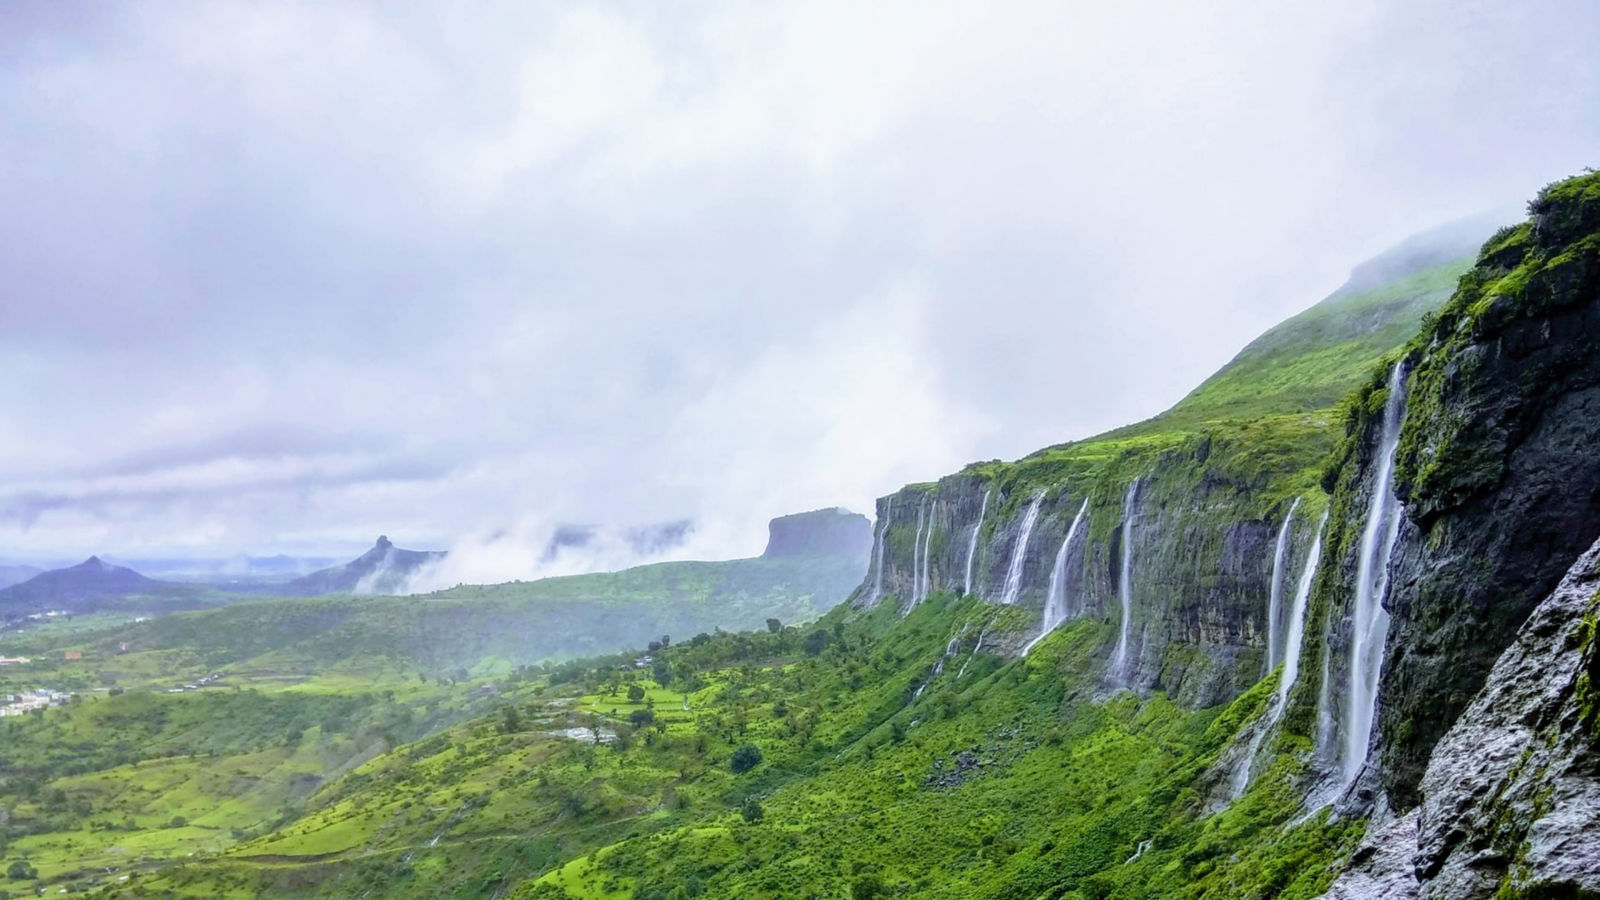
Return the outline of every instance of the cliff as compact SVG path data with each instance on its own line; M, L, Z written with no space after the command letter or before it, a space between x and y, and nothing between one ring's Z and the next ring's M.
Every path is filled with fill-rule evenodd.
M1466 262L1458 244L1455 263L1423 255L1389 260L1384 284L1354 283L1256 339L1219 372L1162 416L1087 440L1051 447L1018 461L979 463L933 482L907 486L877 503L873 555L865 580L852 599L859 610L890 602L906 611L936 592L972 595L1026 610L1020 625L987 635L988 649L1015 656L1048 629L1070 618L1100 621L1107 665L1100 688L1166 693L1192 707L1214 706L1232 699L1265 675L1274 634L1269 601L1273 594L1276 540L1293 507L1281 569L1298 572L1315 535L1324 501L1317 486L1323 463L1338 441L1337 401L1360 386L1371 366L1412 337L1426 315L1443 305ZM1070 547L1062 545L1080 508L1085 518ZM1123 599L1131 610L1124 638ZM1120 644L1124 660L1111 670Z
M1418 803L1417 787L1436 743L1474 696L1521 624L1600 531L1600 353L1600 176L1590 175L1552 185L1530 204L1531 219L1492 236L1452 298L1399 355L1405 394L1405 414L1394 456L1393 490L1402 509L1383 605L1392 619L1383 646L1375 735L1376 757L1363 776L1362 793L1381 788L1399 810ZM1389 372L1377 373L1347 408L1345 440L1324 481L1334 494L1329 551L1342 565L1325 568L1314 607L1328 628L1334 679L1346 676L1357 543L1380 458L1377 446Z

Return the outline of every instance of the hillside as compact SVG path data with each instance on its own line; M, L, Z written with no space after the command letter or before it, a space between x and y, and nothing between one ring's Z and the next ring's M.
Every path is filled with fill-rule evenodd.
M183 809L216 809L200 832L169 821L158 791L115 793L153 763L90 759L80 771L38 762L85 710L15 729L13 777L0 792L24 823L56 829L16 834L13 853L40 860L45 881L109 897L456 897L537 900L838 897L1089 898L1580 898L1600 895L1596 586L1600 581L1600 229L1600 174L1542 191L1527 222L1494 234L1448 294L1437 265L1342 293L1259 340L1170 413L1125 430L908 486L880 501L871 562L850 598L813 624L674 634L640 663L631 653L513 669L479 663L461 720L438 716L440 694L462 688L425 669L417 649L453 641L433 627L412 633L406 609L552 609L577 596L632 616L674 584L709 609L730 609L703 563L449 592L425 598L328 598L280 604L282 610L365 610L288 629L263 619L267 603L171 617L123 633L148 642L121 656L100 636L85 648L133 673L156 658L191 666L228 658L244 722L307 716L309 699L387 685L382 724L341 709L321 712L335 776L288 793L287 759L249 728L226 744L200 729L182 743L190 755L215 749L240 779L192 781ZM153 853L121 875L82 866L86 848L98 865L122 814ZM792 559L740 560L747 586ZM278 816L244 785L269 783L287 802ZM93 709L179 701L132 691ZM1385 346L1360 338L1408 321L1410 330ZM289 687L273 686L292 657L305 667ZM1321 407L1327 392L1348 381L1350 394ZM1274 376L1310 356L1292 380Z

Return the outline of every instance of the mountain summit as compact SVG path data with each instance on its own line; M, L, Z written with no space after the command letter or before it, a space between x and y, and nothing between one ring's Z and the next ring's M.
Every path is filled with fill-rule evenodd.
M276 591L288 596L310 596L336 593L387 594L401 592L410 578L424 567L443 559L445 551L417 551L396 547L386 535L380 535L372 548L351 562L317 571L289 582Z

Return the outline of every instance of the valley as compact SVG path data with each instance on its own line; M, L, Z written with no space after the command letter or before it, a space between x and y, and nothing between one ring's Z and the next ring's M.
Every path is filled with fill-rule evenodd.
M0 819L12 897L59 890L107 898L437 897L593 900L828 897L1027 898L1584 898L1600 895L1595 711L1600 445L1600 176L1588 174L1545 188L1524 221L1472 247L1400 257L1262 336L1164 415L1008 462L986 461L888 494L843 544L775 524L767 556L719 563L663 563L610 573L395 596L251 598L131 620L124 604L54 628L5 634L0 653L31 661L0 669L0 690L46 682L72 694L58 707L0 720Z

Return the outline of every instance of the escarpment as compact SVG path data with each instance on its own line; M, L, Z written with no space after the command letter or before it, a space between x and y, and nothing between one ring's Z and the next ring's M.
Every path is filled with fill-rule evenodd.
M1338 420L1329 403L1359 385L1366 369L1411 337L1424 315L1442 305L1464 264L1429 257L1387 265L1391 281L1348 288L1263 335L1181 403L1161 416L1093 439L1051 447L1016 462L978 463L936 481L908 486L877 502L872 561L852 603L861 610L892 602L906 612L933 593L963 594L1023 608L1027 627L986 637L987 650L1018 656L1061 622L1089 619L1101 626L1106 661L1103 688L1165 693L1191 707L1215 706L1237 696L1266 673L1272 642L1282 643L1282 609L1275 620L1271 598L1285 594L1283 570L1299 571L1314 538L1323 502L1317 483L1323 461L1336 444ZM1064 541L1080 511L1084 515L1070 547ZM1284 559L1275 552L1284 535Z
M1549 187L1530 205L1531 221L1499 232L1486 245L1452 298L1401 354L1407 404L1394 461L1392 487L1404 510L1387 578L1386 609L1392 620L1384 643L1373 764L1367 776L1401 810L1416 805L1418 784L1436 743L1474 696L1524 620L1600 530L1600 223L1600 176L1590 175ZM1335 525L1330 542L1342 564L1327 571L1318 596L1329 618L1335 678L1346 675L1357 565L1356 545L1379 457L1376 434L1388 389L1375 379L1351 404L1345 443L1326 480L1334 492Z

